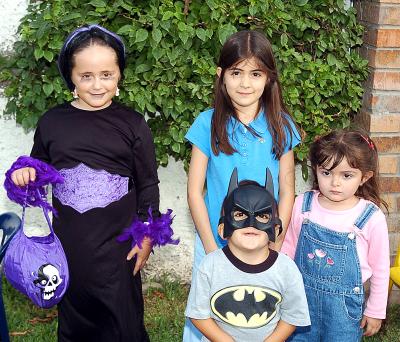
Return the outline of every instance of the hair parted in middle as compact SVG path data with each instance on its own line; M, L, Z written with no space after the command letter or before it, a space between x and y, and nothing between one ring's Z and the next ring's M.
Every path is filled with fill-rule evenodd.
M317 175L317 166L325 168L329 166L329 171L338 166L345 157L350 167L361 170L363 177L367 172L372 171L373 175L357 189L355 195L364 199L369 200L379 207L384 207L388 209L387 203L381 198L380 194L378 178L379 167L378 166L378 152L375 144L368 134L359 129L348 129L344 130L335 130L315 140L310 147L309 157L314 178L313 185L313 189L319 190Z
M226 154L232 154L236 151L229 141L227 130L227 124L231 116L240 121L238 117L233 104L226 90L224 83L224 76L227 71L247 59L255 58L258 64L259 68L267 74L268 80L259 103L259 110L263 108L267 127L272 137L273 143L272 152L277 160L281 158L285 148L286 142L291 140L294 131L289 121L291 116L284 104L275 60L270 42L263 33L249 30L237 32L228 38L221 50L218 65L222 69L220 76L216 78L214 89L214 113L212 118L211 139L213 154L218 155L220 151ZM255 131L248 127L250 132L256 135ZM288 140L287 134L291 135Z
M85 25L80 27L71 33L66 39L60 52L58 60L58 66L60 73L69 89L72 91L75 87L71 79L71 73L74 66L74 56L79 52L92 45L97 45L110 47L115 51L117 60L116 61L119 67L121 76L122 78L125 65L125 47L121 38L116 34L99 25L94 24L92 25Z

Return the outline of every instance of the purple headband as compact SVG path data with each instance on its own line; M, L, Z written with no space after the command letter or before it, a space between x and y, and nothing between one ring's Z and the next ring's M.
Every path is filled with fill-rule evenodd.
M125 53L125 47L123 42L121 38L116 34L115 33L108 30L101 26L96 24L91 24L93 25L79 27L79 28L72 32L67 38L64 44L64 49L68 46L73 39L81 33L84 32L90 31L95 28L111 36L117 40L121 45L123 48L124 55Z

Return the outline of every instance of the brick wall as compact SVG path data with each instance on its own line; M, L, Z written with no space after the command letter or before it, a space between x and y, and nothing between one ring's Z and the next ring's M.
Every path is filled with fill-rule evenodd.
M359 0L353 5L357 8L358 20L365 26L364 44L360 51L361 55L369 60L370 76L365 85L365 91L362 110L359 115L359 119L370 133L378 147L382 190L389 205L388 223L390 238L391 256L395 255L400 239L400 0ZM396 290L392 297L400 299L400 291Z

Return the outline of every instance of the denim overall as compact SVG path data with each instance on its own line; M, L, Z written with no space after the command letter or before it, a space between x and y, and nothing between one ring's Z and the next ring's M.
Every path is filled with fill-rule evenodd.
M353 225L353 232L345 233L333 231L308 219L314 192L305 192L302 208L302 212L305 216L301 230L295 256L295 261L303 277L310 312L311 326L307 327L298 327L296 331L288 341L320 342L357 342L361 340L363 331L360 327L363 312L364 296L364 291L359 260L356 248L357 233L362 230L369 219L377 209L376 205L368 204Z

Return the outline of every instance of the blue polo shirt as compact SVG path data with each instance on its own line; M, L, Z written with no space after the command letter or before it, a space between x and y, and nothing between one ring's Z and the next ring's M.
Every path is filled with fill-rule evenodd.
M255 136L247 130L244 125L232 117L228 125L227 130L230 138L230 142L237 151L231 155L227 155L221 152L217 156L212 152L211 141L211 121L214 110L210 109L199 114L187 133L185 137L188 141L200 149L208 158L208 163L206 175L206 185L205 204L207 208L213 233L216 241L220 247L226 244L219 237L217 233L217 228L223 200L226 195L232 171L236 167L238 170L238 175L239 181L246 179L253 180L262 185L265 185L266 173L266 168L268 167L272 175L274 186L275 198L278 199L279 185L278 181L279 169L279 160L276 160L271 152L272 148L272 138L267 127L267 122L263 112L258 115L256 119L251 122L249 126L256 131L259 137ZM292 121L290 121L294 131L292 138L287 133L287 140L284 152L285 153L300 143L300 137Z

